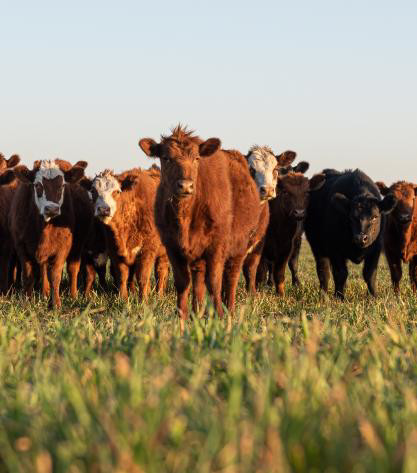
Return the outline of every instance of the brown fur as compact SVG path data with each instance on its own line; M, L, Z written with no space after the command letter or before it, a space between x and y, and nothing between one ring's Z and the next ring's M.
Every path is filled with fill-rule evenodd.
M0 239L1 243L0 250L0 294L4 294L8 292L11 286L13 275L17 269L16 266L16 258L11 234L9 226L9 214L12 200L18 183L11 170L21 161L18 155L14 155L7 159L0 153L0 174L2 182L0 182Z
M64 190L64 197L60 215L46 223L35 205L34 194L34 187L31 182L26 180L18 185L12 201L10 215L10 227L13 240L23 271L23 283L26 294L31 296L34 286L36 269L40 267L43 283L43 294L48 295L50 284L52 288L51 301L52 306L61 307L61 302L59 291L63 267L72 247L76 220L74 211L71 184L66 182ZM72 168L64 172L66 180L70 181L78 179L82 174L82 168ZM35 170L30 171L23 165L16 168L18 177L23 175L34 179ZM76 292L70 294L75 298Z
M276 289L278 295L284 295L285 273L285 269L288 262L294 249L299 243L303 229L303 223L309 200L309 191L318 188L324 184L324 175L319 174L310 179L306 178L302 173L289 172L279 178L277 188L277 197L269 201L270 209L270 219L266 236L262 260L257 278L259 282L263 281L266 266L270 266L273 272L273 277ZM297 282L298 278L293 277L293 281Z
M398 202L394 211L388 214L384 234L384 249L390 270L393 287L395 292L399 293L399 287L402 276L402 262L409 263L409 272L411 285L414 292L417 290L417 201L417 185L403 181L399 181L388 187L378 181L377 185L383 195L392 194L396 197ZM409 221L400 220L408 217Z
M140 140L140 146L147 155L161 158L161 184L158 190L156 205L156 222L173 268L180 316L185 319L188 315L187 301L192 279L193 283L193 305L195 312L202 304L206 284L219 316L223 315L221 299L223 271L226 304L231 311L234 307L236 287L243 260L248 250L250 239L254 237L259 218L260 203L257 189L249 173L245 158L237 151L227 152L220 150L220 140L214 138L204 141L179 125L168 137L162 136L159 145L151 139ZM183 182L186 194L182 189Z
M158 293L162 294L165 290L169 268L167 255L164 247L161 242L155 225L154 212L155 197L159 183L160 173L154 169L146 171L138 169L132 169L116 176L109 171L104 171L112 174L122 185L129 184L117 198L117 210L109 223L104 225L107 245L107 250L114 269L121 297L126 298L128 294L128 282L130 290L134 290L134 275L138 283L140 297L146 298L149 294L151 273L154 265Z

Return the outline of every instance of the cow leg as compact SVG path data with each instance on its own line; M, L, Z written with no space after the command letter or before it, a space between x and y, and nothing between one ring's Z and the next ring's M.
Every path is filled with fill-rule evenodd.
M417 291L417 256L415 256L410 260L409 265L409 272L411 287L414 293Z
M48 267L48 271L49 279L51 286L51 295L50 304L52 307L61 308L62 305L60 295L60 286L62 275L63 268L65 260L61 260L60 258L55 258Z
M321 256L316 256L316 270L318 277L321 290L323 290L326 294L328 291L328 287L330 275L330 262L328 258Z
M206 264L204 260L200 260L197 264L193 265L192 272L192 285L193 289L192 300L193 311L196 315L203 305L203 303L205 292L205 280Z
M86 297L90 295L91 291L93 285L95 280L96 272L93 264L89 262L86 262L85 267L85 272L86 276L85 277L85 281L84 296Z
M183 321L188 318L188 296L190 291L191 283L191 278L190 269L188 264L186 260L178 256L173 252L169 252L169 259L173 268L174 283L177 294L177 307L180 318Z
M272 261L268 261L267 264L267 270L268 274L267 285L271 287L274 286L274 276L273 278L274 270L274 264Z
M132 294L135 294L137 289L136 286L135 280L136 274L136 268L138 264L138 261L135 261L134 265L129 267L128 280L127 284L129 292Z
M23 262L22 260L23 278L23 288L25 292L26 295L30 297L32 295L33 291L34 283L35 281L34 266L33 262L29 260L24 260Z
M78 275L80 268L81 261L80 258L76 258L78 259L71 259L71 260L67 262L67 268L69 276L70 284L70 294L73 299L77 298L77 294L78 286L77 288L78 279Z
M129 266L124 263L120 262L115 267L119 289L119 296L123 299L127 299L128 297L128 288L129 270Z
M48 262L45 262L40 265L41 280L42 290L42 297L46 298L46 299L50 297L50 285L48 275Z
M263 257L262 257L257 268L256 279L256 287L258 288L261 284L265 284L267 276L268 268L267 262L265 258Z
M154 267L156 284L156 290L158 295L161 296L165 293L168 278L169 270L169 262L167 256L163 255L164 256L159 256L156 260Z
M139 288L139 296L141 300L146 300L149 294L150 286L150 280L152 271L155 261L155 253L145 253L140 255L137 262L136 271L136 277Z
M293 247L289 260L288 265L291 272L292 278L292 283L295 287L300 285L300 281L298 275L298 262L301 246L302 238L301 240L301 235L300 235L295 238L295 239L293 243Z
M273 267L273 274L275 285L276 291L279 296L283 296L285 293L285 271L288 260L288 255L280 255L275 261Z
M225 294L226 298L225 302L230 312L233 312L235 308L235 303L237 287L241 269L244 261L244 256L238 256L228 260L225 268L226 290Z
M105 290L107 288L106 273L106 264L103 264L105 265L93 267L96 272L98 276L99 282L100 287Z
M256 294L256 287L257 271L260 264L262 253L262 249L258 250L256 249L247 256L244 262L243 267L243 271L245 279L247 293L248 291L252 297Z
M372 296L376 297L377 293L376 284L376 280L377 268L381 251L381 249L378 244L371 253L367 255L364 262L363 275L364 279L367 284L369 292Z
M398 294L400 289L400 283L402 276L402 265L400 256L396 254L392 251L387 248L385 252L390 272L391 278L392 283L395 294Z
M346 282L348 275L346 260L342 259L332 258L331 260L331 264L335 286L335 291L334 296L342 300L344 299L344 294Z
M11 251L12 251L8 244L0 250L0 294L4 295L8 292L9 288L9 274Z

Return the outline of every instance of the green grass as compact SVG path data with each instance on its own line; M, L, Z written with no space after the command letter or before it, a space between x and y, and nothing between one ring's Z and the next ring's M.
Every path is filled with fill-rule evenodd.
M385 260L379 269L379 297L375 300L368 297L359 267L352 267L345 303L319 296L312 255L305 245L299 265L303 288L295 290L287 284L287 296L279 299L267 288L252 302L240 287L237 313L233 320L195 319L187 323L184 335L180 334L179 323L175 315L175 295L171 286L168 295L160 300L153 296L147 306L132 298L127 304L107 295L95 295L89 302L79 298L75 303L64 297L62 311L48 311L44 301L16 297L3 300L0 312L0 471L45 472L223 472L228 473L259 472L417 472L417 302L408 285L408 277L403 281L401 297L397 300L392 293Z

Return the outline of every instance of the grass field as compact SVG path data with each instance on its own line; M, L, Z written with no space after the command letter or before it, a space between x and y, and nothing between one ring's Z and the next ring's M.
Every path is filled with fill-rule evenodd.
M110 296L97 294L89 301L63 299L63 311L48 312L44 301L15 298L2 300L0 319L0 471L47 472L224 472L356 472L417 471L417 301L408 286L408 276L403 280L401 298L393 297L385 260L379 270L379 297L375 301L367 296L359 267L354 268L348 281L347 300L343 303L319 296L312 256L305 244L300 262L302 289L289 288L286 298L279 299L267 288L254 301L250 301L241 287L237 315L232 319L195 319L189 322L182 337L175 313L175 295L171 284L168 296L142 305L134 298L126 304Z

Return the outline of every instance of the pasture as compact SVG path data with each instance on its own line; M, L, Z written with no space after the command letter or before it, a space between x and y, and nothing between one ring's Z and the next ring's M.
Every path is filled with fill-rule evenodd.
M160 298L152 294L146 305L131 297L125 302L112 295L95 292L88 302L81 296L73 302L64 290L62 310L48 311L46 301L16 296L2 299L0 314L0 471L23 472L191 472L195 473L310 472L417 472L417 299L411 292L407 275L402 282L400 298L394 297L384 256L378 271L379 298L369 298L358 266L351 265L345 302L319 296L313 258L307 244L303 243L300 265L301 288L291 288L289 276L286 280L287 295L278 299L269 287L262 290L254 301L248 298L240 281L235 318L221 320L211 317L188 321L182 336L175 310L176 298L171 279L167 296Z

